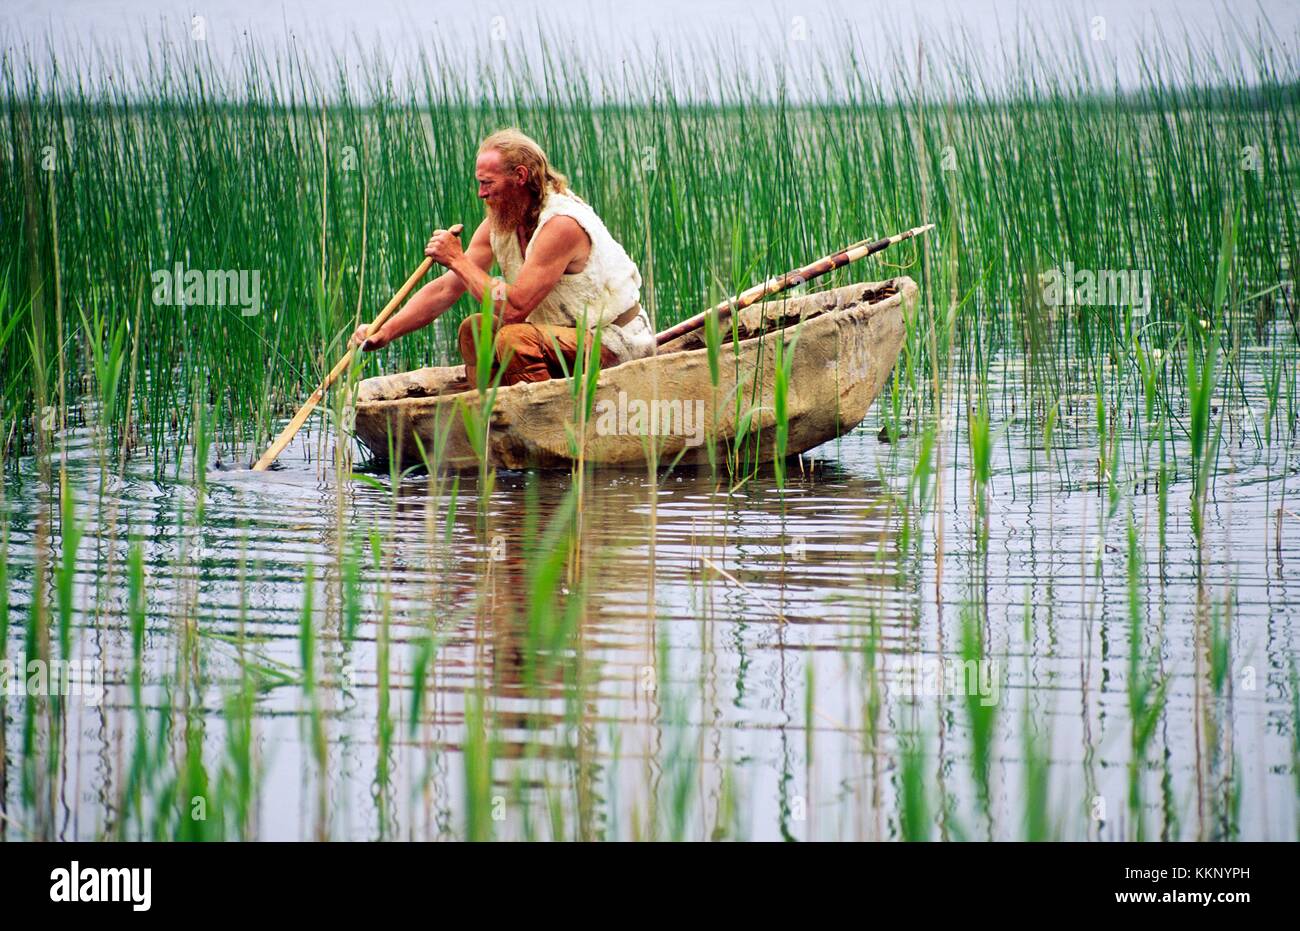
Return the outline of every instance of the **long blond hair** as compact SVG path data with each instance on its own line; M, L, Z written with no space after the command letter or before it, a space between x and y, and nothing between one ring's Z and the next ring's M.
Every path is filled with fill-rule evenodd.
M535 226L539 214L548 194L553 191L578 197L569 187L567 177L552 166L545 153L537 142L517 128L511 127L495 131L483 139L479 147L479 154L492 150L500 151L509 172L521 165L527 169L528 177L524 185L532 195L533 205L526 216L529 226Z

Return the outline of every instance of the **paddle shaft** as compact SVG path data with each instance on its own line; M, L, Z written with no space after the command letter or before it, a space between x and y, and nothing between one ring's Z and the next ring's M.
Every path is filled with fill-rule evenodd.
M330 387L349 366L356 351L354 346L337 363L263 455L252 467L256 472L266 470L280 455L305 422ZM367 328L367 336L373 334L402 304L433 265L433 259L426 257L401 288ZM459 236L461 227L459 223L448 231Z
M717 313L719 321L727 319L733 312L750 306L762 299L785 291L865 257L881 251L891 245L924 233L933 228L932 223L889 237L874 241L864 240L809 264L755 286L671 327L657 335L656 342L659 346L702 327L710 314Z

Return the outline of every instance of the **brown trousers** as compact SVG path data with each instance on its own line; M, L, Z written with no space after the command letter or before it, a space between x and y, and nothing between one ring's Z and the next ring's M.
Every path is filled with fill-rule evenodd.
M571 374L577 353L577 329L525 322L496 328L493 346L494 355L493 376L504 363L501 385L507 385L565 377L565 365ZM477 349L481 314L472 314L463 321L458 332L459 349L466 366L466 378L471 388L476 387ZM602 344L600 364L603 369L617 365L617 356ZM564 358L562 366L551 338L557 343Z

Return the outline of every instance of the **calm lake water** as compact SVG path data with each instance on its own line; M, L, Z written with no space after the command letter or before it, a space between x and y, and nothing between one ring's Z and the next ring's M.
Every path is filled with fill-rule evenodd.
M533 687L526 658L539 652L521 623L539 536L570 488L569 474L500 473L480 527L474 475L462 477L451 531L441 525L452 494L410 474L394 491L339 477L316 459L322 437L303 434L271 475L212 470L198 526L193 480L154 480L150 462L128 461L124 478L101 482L88 431L72 433L67 470L87 531L78 553L74 623L76 654L103 669L107 692L98 707L74 699L54 807L57 838L94 838L113 828L135 730L124 573L127 529L142 536L148 575L144 668L150 737L167 683L187 667L198 682L208 772L219 770L228 741L224 702L247 665L261 679L252 726L260 778L251 833L260 838L457 838L466 832L466 701L483 690L495 754L488 794L495 836L898 838L907 740L919 739L931 837L1025 838L1027 736L1038 735L1047 752L1051 837L1116 840L1135 833L1129 810L1131 605L1137 603L1144 652L1166 684L1165 703L1139 770L1146 837L1296 839L1298 818L1292 664L1297 660L1300 547L1292 421L1268 450L1248 432L1263 416L1262 349L1243 366L1247 405L1229 395L1199 578L1184 450L1170 494L1166 548L1159 548L1156 483L1129 483L1113 516L1099 473L1093 399L1081 396L1061 416L1049 462L1038 425L1024 422L1018 366L996 372L988 553L977 547L965 415L944 425L938 509L909 510L906 494L917 438L881 443L879 409L852 433L807 455L783 492L769 470L734 490L708 473L591 472L583 498L582 561L588 589L577 632ZM53 505L31 459L6 480L13 618L8 655L22 657L39 512ZM21 697L6 697L4 807L11 839L36 823L18 788L23 748ZM318 689L327 765L314 758L300 640L307 566L313 566ZM339 529L364 542L361 619L352 641L340 636ZM937 693L960 656L964 616L983 630L988 655L973 696ZM984 815L972 769L974 705L994 709L988 816ZM409 726L421 645L431 631L436 642L416 727ZM1226 680L1215 690L1208 646L1219 623L1229 646ZM1126 513L1132 504L1143 569L1131 600ZM1125 457L1139 458L1144 445L1123 409L1115 415ZM180 658L186 618L198 632L197 661ZM391 596L386 667L383 628L385 589ZM394 721L386 755L379 736L383 717ZM369 566L372 529L383 570ZM965 400L954 388L949 409L964 412Z

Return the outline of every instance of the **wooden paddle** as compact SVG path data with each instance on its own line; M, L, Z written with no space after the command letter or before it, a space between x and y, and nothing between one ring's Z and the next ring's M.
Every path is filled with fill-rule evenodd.
M920 235L935 227L932 223L889 237L875 241L863 240L805 266L755 286L671 327L657 335L656 341L659 346L702 327L710 314L717 313L719 321L727 319L733 312L750 306L762 299L783 292L852 262L880 251L895 243Z
M350 365L357 347L352 347L333 368L267 450L251 469L255 471L264 471L276 460L299 430L329 388ZM402 304L433 265L433 258L426 258L367 328L367 336L375 332ZM463 224L456 224L447 231L458 237L463 229Z

